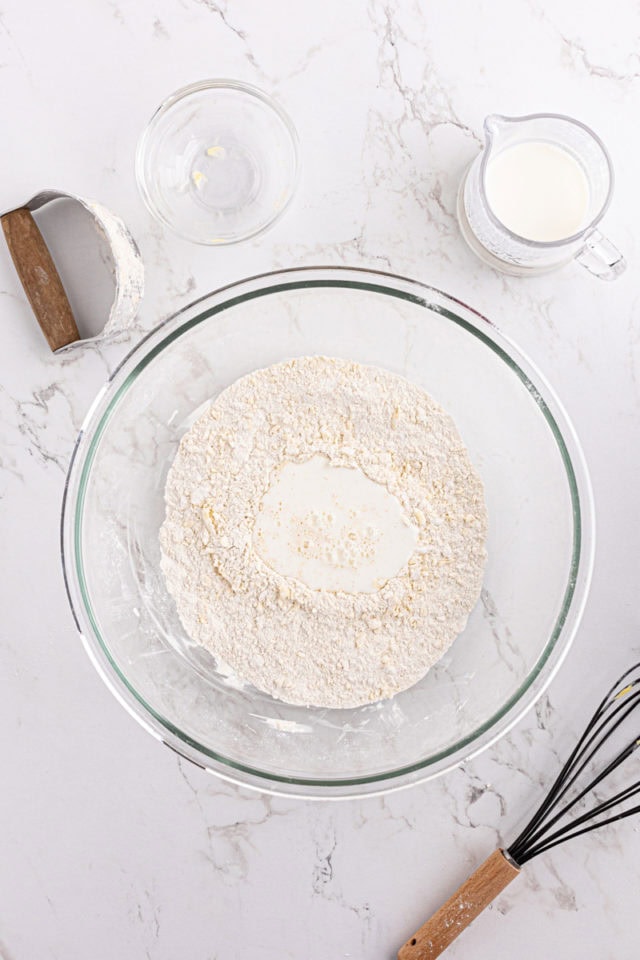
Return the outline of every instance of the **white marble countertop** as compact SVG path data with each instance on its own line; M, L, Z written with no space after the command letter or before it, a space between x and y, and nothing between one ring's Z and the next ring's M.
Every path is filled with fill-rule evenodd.
M63 587L59 558L59 511L69 454L89 403L126 346L79 350L61 359L50 354L27 305L3 243L0 255L3 349L0 356L1 473L0 714L4 776L0 797L0 957L5 960L105 960L148 957L152 960L319 960L391 958L401 942L499 842L515 836L601 691L640 655L638 584L640 433L640 344L637 147L640 110L639 8L630 0L606 7L571 0L441 4L330 0L317 4L278 0L160 0L28 3L6 0L0 14L0 74L3 157L2 208L16 207L40 187L53 186L97 198L123 216L138 241L147 267L147 287L138 333L211 288L276 267L332 262L388 269L431 283L484 311L534 359L558 391L578 429L590 467L597 506L598 546L592 591L579 637L548 693L506 739L451 775L385 798L327 804L272 798L233 787L191 766L153 740L124 712L94 672L76 635ZM482 266L465 248L452 213L460 173L479 147L483 117L489 113L523 114L537 111L568 112L593 126L611 149L618 183L605 230L626 254L630 268L615 284L601 283L576 266L536 280L507 279ZM223 249L198 248L171 235L152 221L137 194L133 172L135 140L154 108L170 91L196 79L218 75L250 80L276 95L292 115L300 134L303 172L295 203L273 230L255 241ZM637 894L640 882L640 819L570 843L528 864L522 876L450 950L450 957L551 957L611 960L637 956ZM81 311L101 323L107 292L97 283L75 295Z

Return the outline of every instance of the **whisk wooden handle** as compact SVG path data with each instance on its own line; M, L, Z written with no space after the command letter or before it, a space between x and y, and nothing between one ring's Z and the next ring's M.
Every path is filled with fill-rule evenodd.
M462 885L444 905L401 947L397 954L398 960L432 960L440 955L458 936L505 888L520 872L519 868L503 850L496 850Z

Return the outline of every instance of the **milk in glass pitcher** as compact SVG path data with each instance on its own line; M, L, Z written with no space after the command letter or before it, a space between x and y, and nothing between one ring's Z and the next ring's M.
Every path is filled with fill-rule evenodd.
M536 114L522 117L488 116L485 122L485 148L467 170L458 194L458 217L463 235L471 248L483 261L503 272L520 276L532 276L555 270L574 258L596 276L608 280L614 279L625 270L625 259L597 228L610 203L613 186L613 171L610 158L602 142L587 126L566 116L551 114Z

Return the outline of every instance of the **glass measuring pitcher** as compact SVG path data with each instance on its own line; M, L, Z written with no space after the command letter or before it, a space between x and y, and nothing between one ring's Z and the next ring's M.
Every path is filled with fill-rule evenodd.
M521 276L533 276L552 271L575 259L597 277L607 280L615 279L626 267L623 255L596 229L610 204L614 181L611 160L601 140L585 125L569 117L553 114L537 114L520 117L489 115L484 123L485 147L465 173L458 195L458 218L463 235L469 246L484 262L505 273Z

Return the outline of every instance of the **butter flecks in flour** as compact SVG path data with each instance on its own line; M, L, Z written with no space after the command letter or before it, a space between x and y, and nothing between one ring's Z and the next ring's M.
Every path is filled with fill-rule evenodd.
M482 485L451 418L424 391L404 379L378 368L326 357L302 357L242 377L223 392L183 437L166 484L166 518L161 530L162 568L186 632L244 680L286 702L327 707L350 707L387 698L417 682L442 655L462 629L481 591L487 522ZM305 469L310 481L327 485L315 508L300 495ZM375 548L381 538L390 543L397 536L385 561ZM271 539L277 526L279 502L284 533ZM299 501L285 505L286 497L296 493Z

